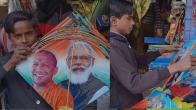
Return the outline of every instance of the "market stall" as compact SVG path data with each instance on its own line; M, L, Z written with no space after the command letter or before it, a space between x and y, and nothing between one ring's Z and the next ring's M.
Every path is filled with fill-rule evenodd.
M136 109L177 109L185 109L194 110L196 106L196 81L195 68L191 68L191 70L176 74L172 76L171 76L166 80L162 82L162 84L157 86L150 90L150 95L146 96L145 99L138 103L134 106L131 108ZM165 39L167 43L172 44L176 43L177 44L181 44L182 46L178 52L169 53L156 59L156 60L149 65L149 69L153 70L156 69L160 69L160 70L167 67L167 66L180 60L188 54L192 55L196 55L196 49L195 45L196 41L195 34L195 10L195 0L187 0L185 4L186 5L184 9L182 7L183 5L179 3L174 4L172 8L173 8L173 15L179 15L177 16L172 16L175 17L175 21L171 22L170 29ZM183 10L185 10L185 17L183 17Z

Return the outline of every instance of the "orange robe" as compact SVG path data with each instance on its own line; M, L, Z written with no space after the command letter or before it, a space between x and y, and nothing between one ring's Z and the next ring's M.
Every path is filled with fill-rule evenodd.
M69 108L73 109L74 107L74 103L72 95L66 90L62 88L58 85L54 83L52 84L47 88L40 93L40 94L48 103L54 110L60 110L60 109L68 107Z

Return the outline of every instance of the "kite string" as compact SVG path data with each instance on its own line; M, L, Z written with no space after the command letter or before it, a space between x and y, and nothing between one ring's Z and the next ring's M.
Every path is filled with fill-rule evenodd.
M68 95L70 92L70 80L72 75L70 74L73 72L69 71L68 76L69 74L68 79ZM71 67L73 63L72 59L73 61L73 51L71 51L71 56L70 57L72 57L70 63L71 61L70 65ZM69 99L69 97L67 97L66 103L66 107L67 106ZM73 45L73 48L75 48L75 45ZM70 56L68 56L67 54L67 58ZM67 60L68 60L69 59L67 59ZM66 61L69 62L67 64L70 62ZM68 67L69 67L69 66L68 65ZM71 93L71 95L72 95L72 94Z

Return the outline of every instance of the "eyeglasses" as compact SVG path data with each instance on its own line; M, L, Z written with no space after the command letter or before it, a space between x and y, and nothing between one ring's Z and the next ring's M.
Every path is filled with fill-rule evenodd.
M90 56L71 56L67 58L68 60L69 61L74 62L79 60L84 61L90 61L92 57Z

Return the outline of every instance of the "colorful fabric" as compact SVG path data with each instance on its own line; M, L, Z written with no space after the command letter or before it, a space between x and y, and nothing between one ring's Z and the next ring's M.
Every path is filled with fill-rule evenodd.
M194 3L192 3L193 5L193 9L192 13L193 25L196 26L196 0L191 1Z
M36 30L37 30L37 32L41 37L45 35L55 27L55 25L51 24L39 24Z
M139 19L139 23L145 15L149 8L151 3L151 0L130 0L128 1L133 2L133 4L135 7L138 19Z
M69 91L62 89L59 85L52 83L49 87L44 90L40 92L40 95L51 105L54 110L58 110L65 107L73 108L74 106L73 98Z
M20 0L20 2L21 6L24 11L29 12L32 10L31 6L31 2L28 0Z
M27 12L31 12L35 10L36 9L36 5L35 0L9 0L8 5L8 13L18 10L23 10Z
M102 15L109 14L109 0L88 0L90 1L86 0L78 0L72 1L70 0L70 4L72 5L73 10L77 11L82 14L82 15L87 17L94 25L95 23L96 17Z
M2 46L3 50L3 52L4 54L9 52L13 51L13 47L10 40L9 41L8 35L5 31L3 27L1 30L0 28L0 45Z

